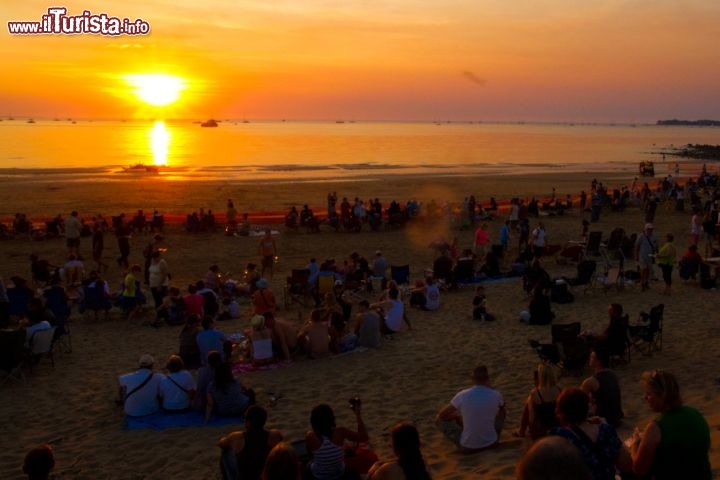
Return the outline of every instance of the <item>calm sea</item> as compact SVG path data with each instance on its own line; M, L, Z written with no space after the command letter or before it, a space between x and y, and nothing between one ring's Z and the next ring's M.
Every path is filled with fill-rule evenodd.
M555 171L636 171L638 162L644 160L661 161L659 153L663 148L691 143L720 144L719 128L639 126L458 123L284 122L222 122L218 128L203 128L192 122L156 122L62 121L40 120L33 124L20 120L5 120L0 123L0 176L26 181L60 175L64 181L85 181L90 177L126 179L129 174L122 168L134 164L163 165L158 175L171 179L258 181L320 181L394 174L413 175L465 175L489 172L510 174ZM675 157L668 157L666 162L674 165Z

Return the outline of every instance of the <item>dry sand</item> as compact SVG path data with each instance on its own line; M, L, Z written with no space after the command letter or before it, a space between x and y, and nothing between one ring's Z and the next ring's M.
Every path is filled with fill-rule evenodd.
M382 459L390 459L389 428L399 420L413 421L420 431L424 454L435 479L512 479L515 465L530 443L509 435L517 427L538 359L526 339L549 339L550 326L527 326L518 322L518 314L529 303L518 279L487 285L489 309L498 316L494 323L471 320L472 287L442 295L442 308L435 312L409 311L413 329L384 342L381 348L323 360L296 360L291 366L243 375L241 380L258 391L258 402L268 407L270 425L281 430L289 441L301 439L309 426L309 411L319 401L333 405L340 425L354 427L346 398L357 395L363 398L363 412L373 447ZM152 353L160 364L176 350L179 327L154 328L128 324L116 314L108 321L74 315L72 326L73 353L57 355L54 371L44 364L29 376L27 385L8 384L0 389L0 416L5 419L0 447L0 478L22 478L19 467L25 452L37 443L52 442L57 458L56 472L69 479L219 479L217 439L231 427L128 431L122 429L122 413L113 403L117 388L117 375L133 370L141 353ZM491 194L503 199L515 194L547 196L555 185L560 196L588 187L593 174L581 175L545 175L526 179L519 177L415 179L362 183L261 185L205 184L190 182L165 183L146 179L88 185L48 183L41 193L29 196L23 187L3 180L2 201L4 214L21 211L47 215L76 209L82 212L113 214L157 207L167 212L185 213L201 206L222 212L226 198L234 198L241 211L306 203L324 206L326 191L337 190L340 196L404 200L408 198L461 200L469 192L486 202ZM644 402L638 380L642 371L662 367L677 374L685 403L702 410L711 426L713 444L720 442L720 410L718 406L718 336L717 291L701 290L696 283L683 283L676 274L673 296L660 296L661 282L654 283L651 291L642 293L636 285L621 291L577 291L574 304L554 305L557 323L581 321L584 329L601 329L605 324L607 303L621 303L634 321L638 313L662 302L666 305L663 350L648 358L633 351L632 363L616 368L621 381L626 420L619 433L626 438L635 425L642 425L654 416ZM472 245L472 231L450 231L445 224L417 224L403 230L349 234L324 230L321 234L289 233L282 229L279 238L280 260L271 284L278 295L291 268L302 268L310 257L343 259L354 250L368 256L380 248L392 264L410 264L413 281L432 263L434 253L427 245L440 235L458 237L461 248ZM488 364L494 386L504 395L509 414L499 449L467 456L459 455L433 426L433 415L459 390L469 385L469 372L476 363ZM167 258L175 285L181 288L202 276L213 262L237 277L244 264L256 258L256 240L213 234L187 234L172 226L166 231ZM0 242L1 273L6 279L15 273L29 277L28 253L35 252L52 261L61 263L65 251L63 239L31 243L24 238ZM579 238L582 218L577 209L567 215L545 219L550 244ZM688 241L690 215L659 207L656 221L657 233L675 232L680 251ZM623 213L606 213L590 230L603 230L606 237L616 225L637 233L645 222L636 206ZM106 237L106 259L112 266L107 275L115 291L121 274L114 261L118 251L112 235ZM549 260L543 261L551 276L574 275L574 267ZM139 262L148 234L134 237L131 259ZM241 332L248 322L246 314L242 320L224 322L219 326L228 333ZM298 306L282 311L282 317L297 323ZM710 456L716 474L720 466L720 457L715 447ZM583 378L564 376L562 386L577 385ZM269 406L269 392L283 394L276 406ZM632 179L614 178L600 178L610 184L629 183ZM490 222L491 238L496 239L500 222ZM83 239L81 251L89 255L89 239Z

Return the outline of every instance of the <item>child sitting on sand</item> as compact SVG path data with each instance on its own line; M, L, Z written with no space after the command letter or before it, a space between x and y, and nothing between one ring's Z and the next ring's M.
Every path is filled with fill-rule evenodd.
M478 320L493 321L495 320L495 316L487 312L487 303L484 286L479 284L476 289L476 294L473 300L473 319Z

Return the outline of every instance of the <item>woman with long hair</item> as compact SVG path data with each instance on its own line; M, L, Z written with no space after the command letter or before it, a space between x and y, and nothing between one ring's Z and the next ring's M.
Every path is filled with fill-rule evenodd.
M713 477L709 459L710 437L710 430L707 422L701 413L694 408L683 405L678 383L671 373L660 370L643 372L641 381L644 391L644 398L652 410L659 414L645 429L642 434L634 433L630 448L634 474L644 478L648 475L657 480L680 478L691 478L699 480L709 480Z
M431 476L428 471L420 447L420 440L418 431L414 426L406 423L399 423L391 429L391 438L393 450L396 457L394 461L376 463L369 472L367 480L430 480Z

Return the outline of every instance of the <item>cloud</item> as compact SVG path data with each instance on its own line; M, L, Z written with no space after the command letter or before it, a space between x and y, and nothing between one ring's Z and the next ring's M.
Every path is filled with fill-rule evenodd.
M476 74L470 71L463 71L462 74L463 77L473 83L481 87L486 85L487 81L486 79L478 77Z

